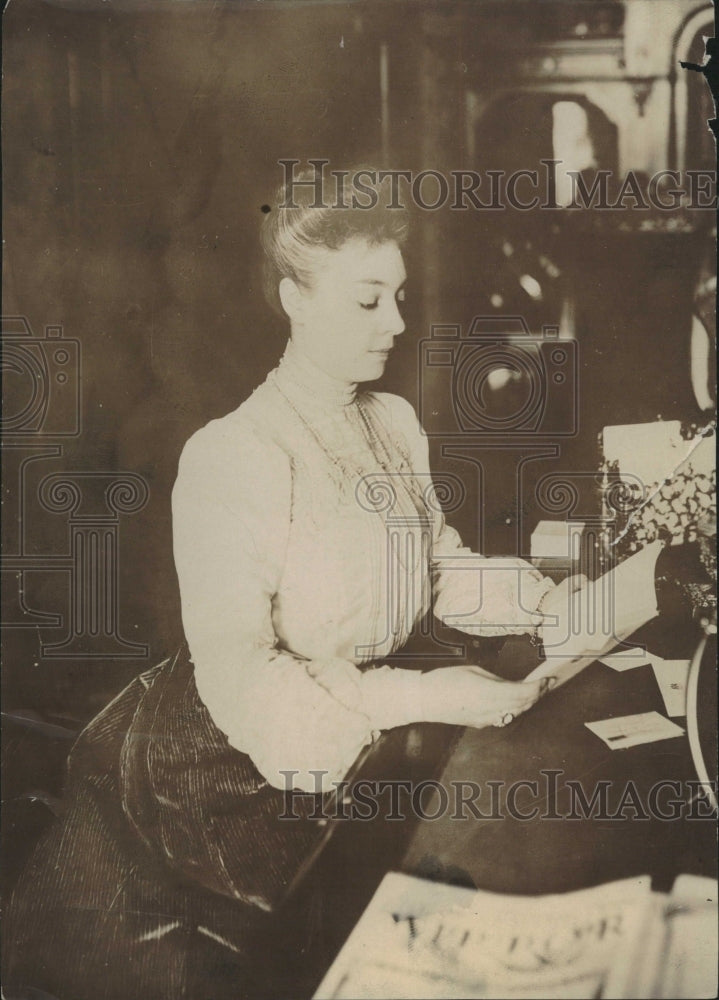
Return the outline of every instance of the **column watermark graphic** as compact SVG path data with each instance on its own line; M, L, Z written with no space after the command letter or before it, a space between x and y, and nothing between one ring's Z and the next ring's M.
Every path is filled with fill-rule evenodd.
M82 435L82 352L80 340L67 336L60 325L46 325L42 336L35 335L26 317L12 316L2 318L3 413L1 426L6 502L3 532L2 601L2 626L7 629L37 629L42 658L147 658L149 646L123 637L121 627L120 572L121 519L141 511L149 499L149 487L144 478L132 472L91 470L48 471L48 467L65 467L66 442ZM28 595L37 581L46 581L60 573L68 583L60 607L33 607ZM58 538L57 523L49 525L47 515L55 520L64 515L65 529ZM48 630L65 632L61 639L46 640ZM50 588L56 600L58 588Z

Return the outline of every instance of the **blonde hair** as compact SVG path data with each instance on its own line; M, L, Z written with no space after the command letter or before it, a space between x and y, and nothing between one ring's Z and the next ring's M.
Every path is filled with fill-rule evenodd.
M390 207L389 177L377 183L377 171L363 166L347 171L331 171L331 177L318 178L315 171L303 170L294 179L292 191L284 184L276 191L274 203L266 207L261 230L261 240L264 253L263 281L265 297L272 308L283 316L278 289L281 279L288 277L305 286L311 285L313 273L319 268L325 251L339 249L349 241L357 239L373 245L394 241L401 247L406 242L409 225L409 213L405 207ZM362 188L354 188L354 179L362 175Z

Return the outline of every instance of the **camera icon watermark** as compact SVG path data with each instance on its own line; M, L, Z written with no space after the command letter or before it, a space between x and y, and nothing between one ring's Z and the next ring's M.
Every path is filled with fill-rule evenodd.
M522 316L476 316L465 335L459 324L432 324L430 337L420 341L418 381L419 391L418 412L426 434L433 437L453 438L479 434L483 436L572 437L578 432L578 354L576 341L560 337L557 325L544 325L540 334L533 334Z
M53 437L76 437L80 434L81 412L80 344L78 340L64 337L62 326L46 326L42 337L35 336L25 317L2 317L2 353L3 409L0 427L5 437L43 435Z

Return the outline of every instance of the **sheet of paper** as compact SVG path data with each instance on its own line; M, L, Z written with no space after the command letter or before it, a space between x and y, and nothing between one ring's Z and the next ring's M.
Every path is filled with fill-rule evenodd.
M679 421L654 421L649 423L606 426L603 431L603 452L608 461L618 463L620 473L638 480L645 488L661 481L676 469L687 450L686 444L681 437L681 426Z
M690 660L665 660L660 657L654 656L652 662L654 673L663 698L667 714L671 717L686 716L686 702L687 684L690 665Z
M555 676L557 686L565 682L591 663L608 653L657 614L654 574L657 559L664 545L658 540L571 596L567 595L564 606L558 601L552 601L552 592L544 599L543 610L554 618L543 625L543 641L546 658L525 680L535 680L545 676Z
M637 667L649 664L654 662L654 658L652 654L648 654L644 648L640 647L619 650L608 654L599 659L600 662L618 672L622 672Z
M621 749L683 735L683 729L657 712L652 711L638 714L585 723L586 727L601 739L612 749Z

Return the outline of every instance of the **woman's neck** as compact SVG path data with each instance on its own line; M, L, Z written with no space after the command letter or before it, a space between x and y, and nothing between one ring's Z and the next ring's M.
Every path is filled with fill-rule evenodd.
M313 361L308 356L294 340L289 339L277 372L281 377L286 378L309 395L319 401L341 405L349 405L355 400L357 384L338 379L324 371Z

